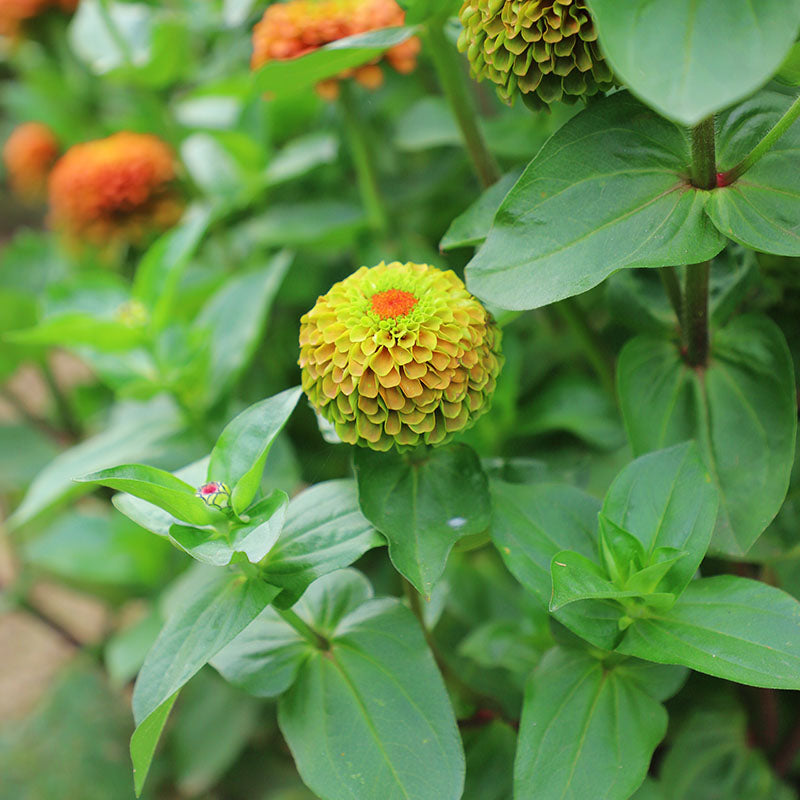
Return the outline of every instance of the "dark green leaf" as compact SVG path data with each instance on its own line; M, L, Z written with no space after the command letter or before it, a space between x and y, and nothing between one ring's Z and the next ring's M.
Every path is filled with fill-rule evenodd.
M211 454L207 480L224 482L232 490L231 503L236 513L242 513L254 498L260 485L266 458L275 439L285 424L295 407L302 391L298 386L248 407L230 422L222 432Z
M610 668L586 653L557 648L547 653L527 683L514 773L515 797L573 800L600 798L604 800L627 800L645 778L653 751L666 732L667 714L661 705L623 672Z
M443 683L419 627L411 613L395 599L370 600L342 619L328 652L315 651L301 667L296 682L279 701L279 723L305 783L324 800L373 800L378 796L387 800L459 800L463 789L464 758L454 717Z
M215 572L189 604L172 613L146 658L135 685L133 696L133 710L137 728L131 740L131 752L134 768L137 795L141 793L157 741L173 703L183 685L240 632L271 602L279 590L259 579L247 580L242 576L220 570Z
M490 519L490 502L487 479L473 450L461 443L405 456L394 452L382 453L360 448L354 453L354 464L358 482L360 506L365 515L388 540L390 557L396 569L412 583L420 593L428 596L444 570L448 556L454 544L462 537L483 532L488 528Z
M675 562L664 579L661 591L679 594L694 575L708 548L717 517L718 498L709 473L701 461L698 449L694 443L686 443L640 457L623 470L614 481L604 499L603 508L604 516L635 536L640 541L644 551L643 567L649 565L657 548L672 548L685 554Z
M709 193L693 189L687 182L686 172L690 157L687 133L647 109L624 91L596 102L568 122L549 140L503 200L486 241L466 269L468 288L482 299L508 309L534 308L586 291L622 267L659 266L705 261L717 254L724 245L724 238L703 214Z
M643 336L630 341L622 351L618 367L618 389L627 431L635 455L694 438L720 494L720 511L711 549L736 555L744 554L776 514L784 498L792 467L797 419L794 376L790 355L781 331L767 318L753 315L739 317L713 335L711 363L701 374L687 366L674 343Z
M312 582L326 574L350 565L369 549L381 545L384 541L363 515L359 508L355 482L348 480L338 480L317 484L299 494L291 500L283 529L277 542L260 565L266 580L284 590L275 604L282 607L292 606Z
M800 7L791 0L764 0L756 5L747 0L633 0L624 4L613 0L588 0L595 20L603 53L622 82L649 104L666 116L691 125L747 96L766 82L779 66L795 39L800 23Z
M196 525L209 525L220 519L220 515L209 508L204 501L195 494L196 488L186 483L169 472L145 465L133 464L118 466L88 474L75 479L78 482L99 484L119 491L126 492L162 508L177 519Z
M711 192L706 211L719 230L732 239L756 250L784 255L800 256L800 178L796 169L796 156L800 143L800 126L796 122L753 167L732 184ZM780 94L763 92L720 118L718 165L719 170L730 169L753 148L786 110L792 99Z
M786 689L800 689L800 639L797 634L800 623L800 603L789 595L764 583L729 575L722 575L691 582L669 611L634 621L617 648L621 652L658 663L680 664L717 677L750 685Z

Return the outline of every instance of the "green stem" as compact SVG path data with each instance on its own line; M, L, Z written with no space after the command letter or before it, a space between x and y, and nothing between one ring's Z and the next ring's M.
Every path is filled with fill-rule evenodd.
M61 424L65 431L75 438L79 438L81 434L81 426L76 417L66 397L62 391L48 362L45 358L40 364L42 372L55 404L60 424Z
M501 174L497 163L489 150L482 132L479 126L473 97L458 54L446 37L442 25L432 21L424 30L423 34L440 83L454 114L476 173L483 187L487 188L499 180Z
M577 340L585 357L596 373L606 391L616 402L616 396L612 363L610 358L599 343L599 337L589 326L582 308L574 298L568 298L554 305L555 309Z
M710 260L697 264L686 266L683 326L684 345L688 362L692 367L705 366L708 360L709 350L708 309L710 266Z
M800 97L798 97L773 127L747 156L733 168L721 174L718 182L718 186L726 186L732 183L748 170L770 150L777 141L800 116Z
M362 201L365 208L370 226L379 233L385 233L388 229L388 218L380 191L372 151L363 121L360 116L350 79L340 81L339 103L357 175L357 180Z
M679 325L682 320L682 295L680 281L675 267L669 266L660 269L659 274L666 293L676 315Z
M305 639L316 648L325 651L330 649L330 642L323 636L317 632L303 620L291 609L280 609L273 606L277 614Z
M715 130L714 119L713 115L698 123L692 130L692 183L695 187L706 190L714 189L717 185L715 143Z

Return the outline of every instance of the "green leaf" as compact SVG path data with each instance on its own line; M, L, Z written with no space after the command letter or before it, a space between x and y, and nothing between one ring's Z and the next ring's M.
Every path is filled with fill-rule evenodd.
M174 448L174 437L185 425L175 407L165 398L159 398L147 404L121 403L114 408L111 420L104 431L59 454L33 480L23 500L7 522L12 529L23 525L51 506L69 495L88 491L91 486L76 484L73 479L77 475L111 466L121 460L155 460Z
M521 170L515 169L505 174L494 184L482 193L468 208L452 221L440 242L440 249L444 251L464 247L479 245L485 240L491 228L493 220L498 208L509 191L516 183L521 174Z
M471 730L467 729L462 731L467 765L467 773L465 790L462 800L511 800L513 788L512 781L514 754L516 747L516 735L513 729L503 722L495 720L486 725Z
M194 328L206 336L209 346L207 369L201 389L206 408L227 391L252 358L265 326L267 314L273 300L293 259L292 255L284 251L274 256L264 268L236 276L228 280L203 308L194 322Z
M482 533L488 528L490 519L490 502L487 479L473 450L462 443L405 455L393 451L381 453L359 447L354 454L354 463L359 489L359 500L363 513L388 540L390 557L396 569L412 583L420 593L428 596L443 572L452 547L461 537Z
M619 599L633 597L636 593L622 590L611 583L603 569L591 560L575 552L565 550L558 553L552 558L551 569L553 591L549 609L554 612L566 605L579 600L592 599Z
M56 345L68 347L89 346L103 352L113 352L132 349L142 344L144 337L144 328L127 325L120 321L96 317L86 313L74 312L46 318L35 327L15 331L4 336L9 341L25 344Z
M719 230L732 239L756 250L783 255L800 256L800 180L796 168L796 156L800 143L800 124L795 123L780 137L767 154L731 185L710 192L707 213ZM719 125L718 169L722 171L732 168L754 147L787 109L793 98L770 92L762 92L735 109L720 116Z
M331 572L350 565L367 551L384 543L382 538L359 510L355 481L336 480L317 484L303 491L291 500L283 529L277 542L264 559L261 566L265 580L284 589L274 604L284 608L292 606L313 581Z
M340 39L325 45L304 56L285 60L275 60L267 63L256 71L254 78L257 91L266 93L271 97L290 94L310 88L322 80L376 59L385 50L406 41L415 33L414 28L403 28L380 29Z
M238 514L243 512L254 498L260 485L265 463L273 442L282 429L295 407L302 392L301 387L294 387L253 405L244 410L225 427L212 450L208 471L208 481L220 481L228 485L232 492L231 501L234 511Z
M257 697L275 697L286 691L293 683L301 666L312 651L307 641L269 606L241 633L215 656L210 663L228 681ZM293 608L300 618L323 636L332 637L342 618L372 597L372 587L364 576L352 569L342 569L324 576L312 584Z
M687 366L674 344L647 336L634 338L624 347L618 362L618 390L627 432L635 454L647 453L693 437L719 491L720 511L711 547L713 551L739 555L745 553L777 513L785 496L792 468L797 420L794 374L790 354L781 331L766 317L749 315L736 318L713 336L710 365L700 373Z
M691 582L670 610L637 620L630 626L617 648L619 652L659 663L678 664L718 677L750 685L786 689L800 689L800 640L797 633L800 622L800 603L785 592L760 582L729 575L722 575Z
M294 684L279 700L279 723L304 782L323 800L373 800L377 795L386 800L458 800L462 793L465 767L459 734L444 685L413 614L398 601L390 598L368 601L341 620L328 652L314 651L301 668Z
M800 85L800 43L796 43L790 50L775 77L779 82L794 86Z
M568 485L540 483L531 485L515 485L493 480L491 485L492 503L491 533L493 541L509 570L527 590L534 594L545 609L549 608L552 593L551 564L554 556L563 550L573 550L591 561L597 557L597 515L600 504L595 498ZM561 623L599 647L611 650L620 636L618 623L622 612L616 604L603 601L587 600L563 608L554 615Z
M277 594L279 589L258 579L248 580L242 576L219 570L207 582L187 606L182 607L171 615L145 660L134 687L133 710L137 728L131 740L131 752L134 765L137 796L141 793L157 741L173 703L183 685L252 621Z
M693 710L681 725L673 739L660 768L660 777L663 790L661 797L670 800L730 800L735 797L750 800L796 800L796 794L773 774L764 752L751 745L747 716L740 708L732 706L719 708L702 708Z
M527 682L514 773L515 797L572 800L599 798L606 800L627 800L645 778L653 751L666 733L667 715L660 703L642 689L639 683L583 652L556 648L547 654Z
M794 42L800 23L800 7L792 0L763 0L756 5L748 0L632 0L624 4L613 0L588 0L596 24L603 53L615 73L628 88L665 116L689 126L749 95L772 76Z
M604 500L602 512L605 517L632 534L640 541L644 551L643 567L653 563L652 557L659 548L671 548L686 554L675 562L664 579L661 591L679 594L694 575L708 548L717 517L718 497L709 473L701 461L698 449L694 443L689 442L640 457L622 470L610 487Z
M569 121L547 142L503 200L486 241L466 268L467 287L482 299L508 309L518 310L538 307L587 291L620 268L638 266L652 267L705 261L720 252L725 241L703 213L709 193L692 188L685 177L691 154L686 132L647 109L624 91L597 101Z
M221 518L219 514L211 510L202 499L195 495L196 488L170 473L157 468L138 464L118 466L81 476L74 480L84 483L94 483L128 493L162 508L177 519L197 525L208 525Z
M306 174L316 167L325 164L333 163L338 155L339 145L338 139L330 133L322 132L315 132L297 138L291 141L271 157L265 172L265 178L268 185L278 185Z

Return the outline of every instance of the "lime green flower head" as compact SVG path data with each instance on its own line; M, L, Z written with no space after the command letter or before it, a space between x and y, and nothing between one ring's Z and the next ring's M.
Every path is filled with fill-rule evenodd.
M459 50L467 53L473 75L480 80L485 77L498 85L498 93L503 100L510 103L518 91L525 103L535 109L547 108L554 101L574 102L579 98L610 89L614 86L613 76L597 45L597 34L585 0L464 0L460 13L463 28L458 41Z
M300 360L303 388L316 410L331 423L342 441L378 450L440 444L471 425L488 407L502 363L500 333L492 318L453 272L422 264L394 262L360 269L332 287L300 321Z

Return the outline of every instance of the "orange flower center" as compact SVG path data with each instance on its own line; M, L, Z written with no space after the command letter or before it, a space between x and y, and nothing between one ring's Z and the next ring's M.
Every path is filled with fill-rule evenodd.
M383 319L398 317L408 314L418 302L417 298L411 293L406 291L394 289L391 289L373 294L371 300L372 311Z

